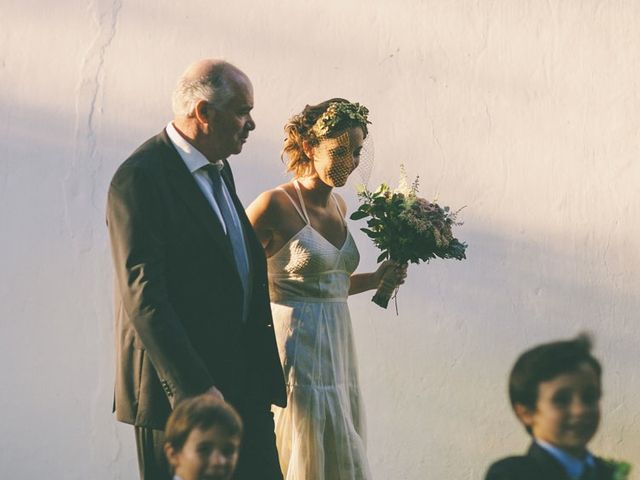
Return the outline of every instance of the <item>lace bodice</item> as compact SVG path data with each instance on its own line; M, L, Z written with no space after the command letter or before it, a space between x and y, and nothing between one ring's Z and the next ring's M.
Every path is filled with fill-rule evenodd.
M344 301L348 295L350 277L359 264L359 254L353 239L348 231L341 249L336 247L311 226L298 184L294 182L301 208L289 197L305 224L282 248L268 259L268 267L271 297L272 301L306 299L334 299ZM339 211L338 203L334 197L334 201ZM339 216L343 218L342 211Z

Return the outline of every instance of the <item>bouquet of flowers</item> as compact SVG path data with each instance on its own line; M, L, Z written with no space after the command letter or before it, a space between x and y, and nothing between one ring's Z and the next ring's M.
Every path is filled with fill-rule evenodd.
M397 189L393 190L386 184L382 184L373 192L362 186L357 193L362 205L349 217L353 220L367 219L367 228L361 229L382 252L376 261L380 262L390 259L400 264L427 262L436 257L445 259L454 258L460 260L464 259L467 245L454 237L452 233L453 226L462 224L455 219L460 210L454 211L418 197L418 176L410 186L407 181L406 174L402 168L401 180ZM397 291L397 287L382 284L371 301L386 309L389 301Z

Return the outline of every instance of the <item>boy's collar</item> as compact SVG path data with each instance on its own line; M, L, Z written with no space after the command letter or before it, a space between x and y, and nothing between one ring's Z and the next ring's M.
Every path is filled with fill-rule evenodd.
M565 470L568 476L572 479L578 479L583 473L585 466L593 468L596 466L594 457L587 451L585 457L581 459L571 455L559 448L549 443L539 439L535 439L535 443L549 454L561 464Z

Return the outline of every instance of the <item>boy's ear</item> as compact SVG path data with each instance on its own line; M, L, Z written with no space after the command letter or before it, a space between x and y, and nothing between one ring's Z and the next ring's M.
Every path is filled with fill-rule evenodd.
M524 425L528 427L532 427L535 410L530 409L529 407L525 405L517 402L514 406L515 413L518 418Z
M167 442L164 446L164 451L166 456L169 463L173 468L174 470L177 466L178 462L178 452L168 443Z

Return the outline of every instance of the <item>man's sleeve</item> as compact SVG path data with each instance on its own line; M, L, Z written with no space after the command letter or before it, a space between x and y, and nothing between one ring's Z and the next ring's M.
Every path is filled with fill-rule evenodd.
M109 189L107 208L107 220L116 277L116 286L123 300L123 307L152 363L157 372L172 405L185 397L201 393L214 385L214 381L198 353L194 349L181 322L168 299L165 274L166 258L166 238L163 226L162 206L157 185L139 168L121 168L114 178Z

